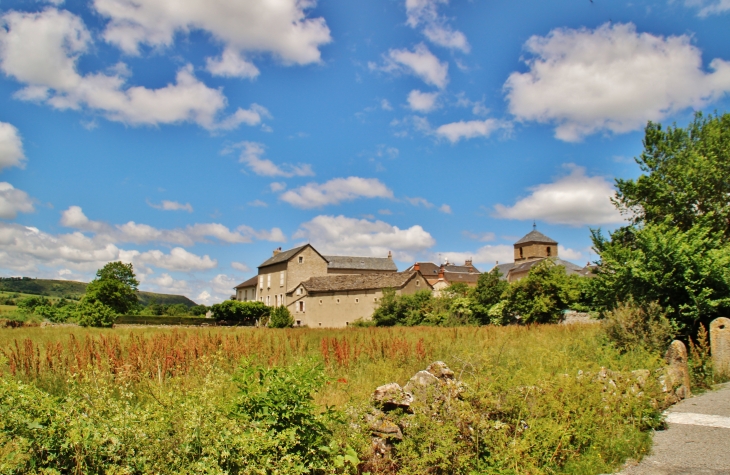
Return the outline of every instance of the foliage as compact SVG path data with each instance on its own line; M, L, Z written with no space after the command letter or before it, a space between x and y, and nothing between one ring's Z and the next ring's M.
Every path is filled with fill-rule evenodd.
M44 306L48 306L50 303L48 299L44 297L40 296L30 296L22 299L17 302L18 309L29 313L33 313L37 307Z
M82 326L87 327L110 327L113 325L117 315L115 311L98 300L91 300L84 297L74 310L74 316L77 323Z
M84 300L97 301L111 309L118 314L127 314L132 313L136 310L138 303L137 288L139 283L134 273L132 263L125 264L120 261L107 263L102 269L97 271L95 279L87 286Z
M203 305L196 305L189 308L189 314L195 316L202 316L206 315L209 309L207 306Z
M617 193L615 202L619 209L631 215L635 224L665 224L667 216L672 218L668 224L685 232L700 224L712 233L719 233L726 242L730 236L730 137L730 114L704 116L699 112L686 128L670 127L663 130L661 124L649 123L645 129L644 150L636 160L644 174L637 179L616 180Z
M531 269L527 276L511 284L504 295L503 320L519 318L521 323L554 323L559 321L563 310L567 309L580 298L580 277L567 275L564 267L557 265L550 259L545 259Z
M690 349L688 363L691 379L691 387L693 391L700 390L700 391L709 389L720 380L715 378L710 351L709 335L704 325L700 325L695 341L690 338L689 343Z
M614 309L606 313L606 318L604 322L604 329L608 338L622 351L629 351L641 348L658 353L663 353L678 331L676 326L666 316L666 312L654 301L643 307L631 302L621 303Z
M648 224L640 228L629 227L617 230L606 240L598 230L593 232L594 247L601 255L601 265L593 282L595 298L600 307L611 310L628 298L640 304L656 301L679 327L694 332L701 321L706 324L716 317L727 313L730 308L730 244L723 243L721 234L710 230L710 226L696 225L685 231L672 225L671 218L667 218L666 222L658 224Z
M490 310L501 301L503 295L507 290L510 284L505 280L501 280L502 274L496 266L489 272L485 272L480 275L475 288L472 294L474 301L474 306L473 306L475 317L481 324L486 324L491 323Z
M434 298L430 290L422 290L410 295L396 295L395 289L384 289L377 308L374 312L372 317L378 326L408 325L409 326L427 324L433 308Z
M228 300L218 304L214 304L210 309L214 318L219 321L240 322L245 325L253 325L261 318L269 313L269 308L262 302L255 301L245 302L241 302L233 300Z
M268 322L268 327L273 328L291 328L294 324L294 319L291 313L286 306L281 305L273 308L271 310Z

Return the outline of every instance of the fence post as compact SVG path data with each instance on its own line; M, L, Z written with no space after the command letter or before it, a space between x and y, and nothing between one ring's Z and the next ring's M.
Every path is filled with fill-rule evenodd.
M711 322L710 327L710 339L713 368L715 374L719 376L730 376L730 319L723 317L719 317Z

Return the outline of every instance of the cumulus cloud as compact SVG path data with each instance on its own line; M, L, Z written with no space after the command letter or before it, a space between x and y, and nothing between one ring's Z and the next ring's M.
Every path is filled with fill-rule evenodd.
M467 238L483 242L494 241L496 237L495 233L491 232L487 232L475 233L468 231L463 231L462 234Z
M163 273L158 277L145 280L145 284L154 286L156 290L164 293L183 294L190 292L190 284L184 280L177 280L167 273Z
M27 86L15 95L22 100L44 102L57 109L88 109L99 112L111 120L135 126L193 122L209 130L230 130L242 124L258 125L266 113L264 108L255 104L249 109L240 109L226 118L219 117L227 105L227 99L219 89L209 88L195 77L190 64L177 71L175 82L158 89L126 85L128 71L125 64L118 65L110 74L100 73L78 74L77 63L80 57L89 51L93 40L81 18L67 11L48 8L40 12L30 13L11 11L2 16L0 32L0 70Z
M474 251L465 251L437 252L431 253L431 261L438 262L446 260L451 263L457 264L461 264L470 259L476 264L488 264L493 265L497 262L507 263L513 261L514 255L513 246L509 245L486 245ZM479 270L486 271L491 270L491 265Z
M300 164L294 165L284 164L280 166L268 159L261 158L265 152L265 146L260 143L245 141L234 145L231 148L241 148L242 150L239 158L239 162L246 164L251 171L258 175L271 177L280 176L286 177L301 176L313 176L314 174L310 164Z
M437 209L441 212L447 214L452 214L452 208L447 204L443 204Z
M175 211L182 210L191 213L193 212L193 207L188 203L183 204L175 201L163 200L160 204L156 204L148 202L148 205L156 209L167 211Z
M587 135L603 131L622 133L642 128L648 120L659 121L674 113L690 107L699 108L721 97L730 90L730 62L717 58L709 63L710 72L703 71L701 51L691 44L691 37L687 35L665 37L637 32L635 26L630 24L605 24L594 30L561 28L553 30L546 36L532 36L524 46L533 57L527 60L528 72L513 72L504 85L511 114L520 120L554 124L556 138L566 141L578 141Z
M231 263L231 267L242 272L250 272L251 270L245 263L237 262L238 261L234 261L232 262Z
M200 256L187 251L180 247L175 247L167 254L159 250L152 250L143 252L135 251L122 251L121 255L125 261L130 261L136 265L149 266L175 271L188 272L206 270L217 267L217 260L211 259L208 255Z
M277 192L285 190L287 185L283 182L273 182L269 185L272 192Z
M0 122L0 169L16 166L22 168L26 159L23 150L22 141L18 129L9 123Z
M509 124L496 119L491 118L484 120L461 121L445 124L438 127L432 132L437 136L449 140L452 144L458 142L463 139L470 139L478 137L490 137L496 130L509 128Z
M34 211L33 201L26 192L15 188L8 182L0 182L0 219L14 219L19 212L25 213L29 213Z
M558 245L558 256L563 259L571 261L580 261L584 259L584 254L580 251L569 248L567 248L562 245Z
M297 239L307 239L321 252L328 254L355 255L365 256L386 257L389 251L393 252L395 257L401 260L413 260L415 254L431 247L436 243L433 237L419 225L415 225L407 229L402 229L379 220L375 221L337 216L320 215L302 225L292 238Z
M281 194L280 199L296 207L305 209L322 207L327 205L338 204L345 201L350 201L360 198L393 198L393 192L385 185L377 179L369 179L357 177L350 177L346 178L336 178L321 184L311 183Z
M249 78L254 78L258 76L260 72L254 64L246 60L236 51L227 47L223 52L220 58L207 58L206 63L206 69L214 76Z
M448 0L406 0L407 24L413 28L422 26L424 35L433 43L441 46L453 49L458 49L464 52L469 52L470 47L465 35L461 32L457 30L453 30L448 23L447 19L438 13L438 4L448 5Z
M437 100L439 93L437 92L427 93L416 90L412 90L408 96L408 104L411 109L418 112L429 112L433 110L437 107Z
M172 45L176 33L187 33L194 30L203 31L225 45L226 49L241 54L247 52L272 54L286 64L306 64L320 62L319 47L331 41L330 32L323 18L307 18L306 11L317 3L310 0L247 0L232 2L225 0L94 0L93 5L97 12L110 20L104 32L105 39L130 54L137 54L141 44L157 47L166 47Z
M404 72L412 74L418 77L427 84L435 86L442 90L448 83L448 63L443 63L434 55L433 55L425 45L421 43L415 46L414 50L410 51L406 49L391 49L385 57L385 65L379 66L374 63L369 63L370 70L380 70L393 73Z
M685 4L690 7L700 8L698 14L701 17L707 17L707 16L725 13L730 11L730 0L685 0Z
M531 220L538 219L555 224L564 224L575 226L620 223L625 221L610 201L615 193L613 184L605 178L600 176L586 176L585 168L572 165L567 165L571 173L551 183L541 184L530 189L531 193L527 196L519 200L512 206L506 206L499 204L495 206L493 216L498 218L518 220Z

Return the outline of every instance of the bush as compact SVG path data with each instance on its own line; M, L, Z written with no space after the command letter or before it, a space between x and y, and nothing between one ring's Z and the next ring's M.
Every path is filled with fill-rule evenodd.
M240 322L246 325L253 325L265 315L269 313L269 308L262 302L241 302L233 300L228 300L219 304L215 304L210 307L214 318L219 321Z
M44 306L48 306L51 304L47 298L40 296L30 296L22 299L17 302L18 310L20 310L29 313L35 313L34 311L37 307Z
M77 305L74 314L77 323L82 326L103 327L111 327L114 323L116 315L113 309L96 300L89 300L85 298Z
M293 326L294 322L293 317L287 307L283 306L274 307L271 311L268 324L269 328L288 328Z
M632 302L620 304L617 308L606 313L606 319L604 323L604 331L611 342L622 351L628 351L640 348L644 348L650 351L663 353L678 331L677 326L667 318L666 313L656 302L652 302L646 306L642 307Z

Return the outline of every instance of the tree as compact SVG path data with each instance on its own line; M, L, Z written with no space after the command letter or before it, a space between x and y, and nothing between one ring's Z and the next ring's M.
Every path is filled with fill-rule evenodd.
M210 309L214 318L219 321L236 322L240 322L245 325L253 325L262 317L269 313L269 308L262 302L241 302L233 300L228 300L218 304L214 304Z
M472 294L474 301L474 316L481 324L487 324L491 322L489 312L492 307L500 302L504 293L509 287L509 283L505 280L501 279L502 274L496 266L489 272L482 273L479 278Z
M631 217L633 224L665 224L668 217L672 217L669 224L683 231L689 230L701 219L712 231L721 233L727 241L730 237L730 114L704 116L698 112L687 128L670 127L663 131L661 124L649 122L645 130L644 150L636 162L644 173L638 179L616 180L617 193L614 202L619 209Z
M83 298L74 311L74 316L78 324L82 326L105 327L111 327L116 319L116 315L114 310L100 301Z
M137 290L139 283L134 273L132 263L126 264L119 261L106 264L103 268L97 271L95 279L87 286L85 299L92 302L97 301L110 308L118 314L126 314L134 312L137 308L138 304Z
M274 307L271 311L268 324L269 328L288 328L293 326L294 322L293 316L286 306L281 305L281 306Z

